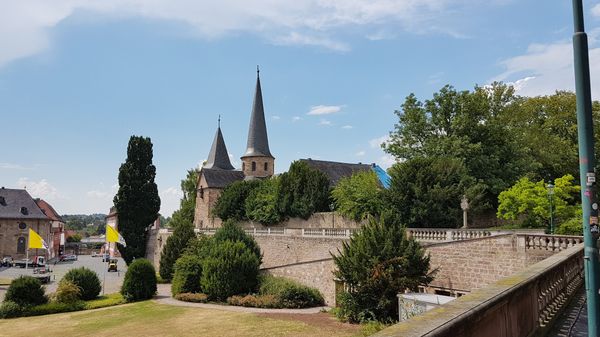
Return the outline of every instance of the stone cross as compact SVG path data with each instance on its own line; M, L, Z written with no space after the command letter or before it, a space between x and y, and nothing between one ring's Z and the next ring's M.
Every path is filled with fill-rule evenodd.
M469 208L469 203L467 198L464 194L461 200L461 208L463 211L463 228L468 228L467 217L467 212Z

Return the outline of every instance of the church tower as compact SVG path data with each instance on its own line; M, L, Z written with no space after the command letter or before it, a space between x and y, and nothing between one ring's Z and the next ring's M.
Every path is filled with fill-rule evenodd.
M260 178L269 177L274 174L274 158L270 152L269 148L262 96L259 73L259 70L257 66L257 77L255 93L250 122L247 143L247 149L245 153L241 158L242 162L242 171L247 178Z
M233 170L235 169L231 164L226 146L223 137L220 127L220 116L219 121L218 128L215 135L207 161L202 168L210 169Z

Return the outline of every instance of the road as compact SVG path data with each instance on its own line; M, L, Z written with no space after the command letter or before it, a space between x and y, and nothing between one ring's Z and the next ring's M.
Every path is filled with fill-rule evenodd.
M63 262L49 265L52 271L51 282L46 285L46 295L56 291L58 283L69 270L74 268L85 267L95 271L99 277L101 282L104 282L104 291L106 294L119 292L127 267L124 261L120 257L118 260L118 272L107 272L107 263L103 263L101 257L92 257L89 255L80 255L76 261ZM0 268L0 269L0 278L4 278L13 279L21 275L33 275L33 269L26 270L22 268ZM0 301L2 301L8 286L0 286Z

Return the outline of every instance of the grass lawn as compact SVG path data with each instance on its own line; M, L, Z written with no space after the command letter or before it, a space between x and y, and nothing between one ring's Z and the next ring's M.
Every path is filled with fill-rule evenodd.
M199 308L179 307L160 304L150 301L136 303L102 309L42 316L0 320L0 336L83 336L190 336L254 336L258 337L273 336L324 336L328 337L361 336L360 329L334 322L325 324L311 324L299 320L270 318L248 313L238 313Z

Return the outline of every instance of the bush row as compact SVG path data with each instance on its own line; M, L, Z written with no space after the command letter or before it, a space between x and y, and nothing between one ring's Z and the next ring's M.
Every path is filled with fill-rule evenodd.
M191 302L198 303L207 303L208 301L208 297L206 294L200 293L180 293L176 295L175 294L174 298L181 301Z

